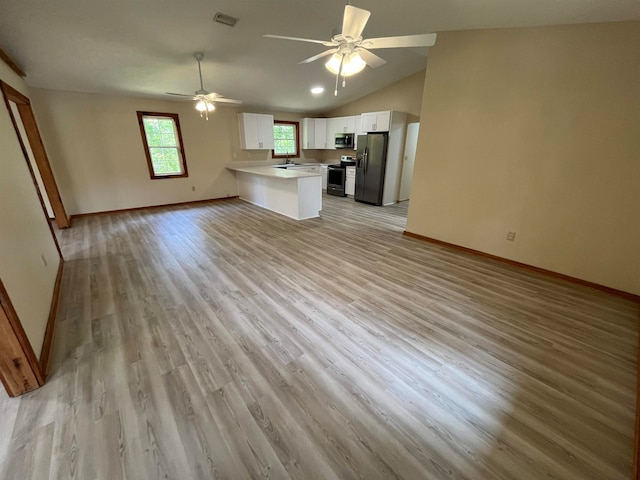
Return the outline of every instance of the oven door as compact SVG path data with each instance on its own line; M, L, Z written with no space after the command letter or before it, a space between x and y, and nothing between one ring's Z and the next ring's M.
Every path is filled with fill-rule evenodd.
M346 169L341 167L329 166L327 172L327 193L332 195L341 196L345 196L345 185Z

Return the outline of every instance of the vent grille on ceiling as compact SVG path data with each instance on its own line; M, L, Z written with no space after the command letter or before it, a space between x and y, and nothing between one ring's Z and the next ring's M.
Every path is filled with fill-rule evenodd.
M235 26L239 20L239 19L219 12L213 17L213 21L226 25L233 27L235 27Z

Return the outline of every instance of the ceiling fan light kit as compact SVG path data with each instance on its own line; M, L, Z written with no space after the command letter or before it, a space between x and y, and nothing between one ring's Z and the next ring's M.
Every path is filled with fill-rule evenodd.
M348 77L356 74L362 71L366 67L366 63L357 52L354 52L349 54L342 54L337 53L333 54L329 61L324 64L327 70L334 74L340 74Z
M198 101L195 106L196 110L200 111L202 117L202 112L210 112L215 110L215 106L212 102L208 102L208 101L204 99Z
M368 65L372 68L376 68L387 63L383 59L369 51L373 49L414 47L429 47L434 45L436 40L436 34L425 34L377 38L364 40L361 36L371 14L369 11L348 5L345 6L342 29L341 33L332 36L331 41L325 41L268 34L263 35L264 37L320 44L332 48L299 62L301 64L310 63L324 57L331 55L330 59L325 64L326 69L336 76L336 88L334 93L337 97L337 89L340 75L343 77L342 86L346 87L346 77L354 75L360 72Z

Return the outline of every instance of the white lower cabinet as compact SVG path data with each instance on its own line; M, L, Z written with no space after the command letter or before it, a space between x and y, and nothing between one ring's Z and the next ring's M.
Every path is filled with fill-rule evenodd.
M315 173L320 173L319 169L320 167L319 166L307 165L295 165L291 166L288 166L287 169L290 170L302 171L306 172Z
M323 190L326 190L327 188L328 168L328 165L322 165L318 167L320 170L321 175L322 173L322 186Z
M345 192L347 195L355 196L355 184L356 166L347 166L346 169Z

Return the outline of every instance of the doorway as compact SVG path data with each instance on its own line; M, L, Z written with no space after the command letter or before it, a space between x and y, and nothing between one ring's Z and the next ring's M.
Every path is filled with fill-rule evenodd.
M54 218L59 229L70 228L70 221L63 204L38 128L30 103L29 99L4 82L0 82L5 102L35 185L47 218Z
M0 80L0 88L21 149L52 238L59 260L51 305L45 329L41 352L37 357L4 283L0 277L0 381L10 396L16 396L32 390L44 384L50 354L62 276L63 260L61 251L50 218L54 219L59 228L69 228L70 222L59 193L39 132L29 99L7 84ZM47 266L47 259L51 260L51 256L42 254L42 260Z
M408 124L405 145L400 189L398 201L404 201L409 200L414 168L417 145L420 124L416 122Z

